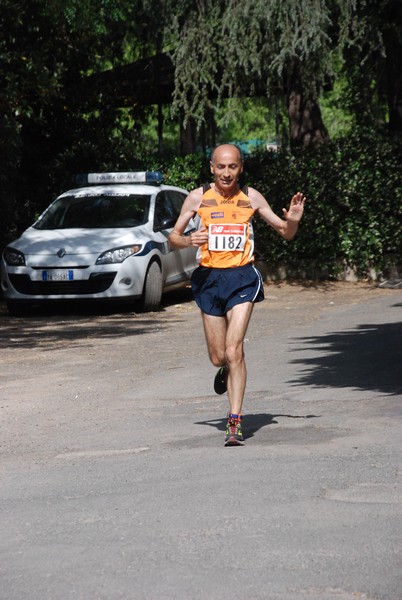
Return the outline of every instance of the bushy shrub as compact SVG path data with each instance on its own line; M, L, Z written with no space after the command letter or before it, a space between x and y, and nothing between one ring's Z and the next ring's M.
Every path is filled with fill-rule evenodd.
M258 217L255 221L256 255L273 267L284 264L287 272L309 277L336 277L342 269L350 267L361 277L365 277L373 271L382 272L389 262L402 264L402 231L401 138L391 138L385 133L359 131L339 140L306 152L292 153L285 150L274 152L261 152L247 158L241 182L257 189L265 196L276 214L281 216L283 207L287 208L291 197L296 191L302 191L307 197L305 215L296 238L290 243L283 240ZM198 155L171 159L158 167L163 171L166 183L192 189L211 178L207 161Z
M292 154L286 152L270 153L253 157L246 162L246 178L248 184L258 189L265 195L275 212L280 215L294 193L300 190L307 196L305 215L295 240L289 243L274 235L260 219L256 220L256 252L271 264L275 265L285 263L290 271L306 272L311 275L320 273L335 277L345 266L354 269L359 276L366 276L373 270L382 272L389 262L402 262L402 199L401 176L401 140L376 133L364 134L354 133L349 137L307 152Z
M189 191L199 186L201 181L203 181L207 176L205 172L205 164L206 162L202 155L196 154L192 154L183 157L177 156L174 157L170 160L166 160L163 164L155 163L153 167L154 169L162 171L164 178L164 183L181 187Z

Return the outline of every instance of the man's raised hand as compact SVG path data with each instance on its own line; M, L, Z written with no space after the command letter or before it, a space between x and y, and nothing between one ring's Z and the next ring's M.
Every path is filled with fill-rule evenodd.
M288 210L282 208L284 217L288 221L295 222L299 222L303 216L305 200L306 200L304 196L301 192L297 192L292 198Z

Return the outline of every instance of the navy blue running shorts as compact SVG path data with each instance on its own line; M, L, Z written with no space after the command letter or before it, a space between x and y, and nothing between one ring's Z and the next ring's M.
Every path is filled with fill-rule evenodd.
M204 313L214 316L224 316L234 306L246 302L261 302L264 298L263 280L260 272L254 267L252 263L240 267L224 268L212 268L200 266L194 271L191 277L191 284L194 297L198 306Z

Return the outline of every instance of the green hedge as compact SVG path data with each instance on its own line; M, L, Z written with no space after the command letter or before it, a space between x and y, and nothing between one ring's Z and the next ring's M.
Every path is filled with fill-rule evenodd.
M402 215L401 158L402 138L392 138L386 133L370 132L363 134L359 132L311 151L292 154L286 151L258 153L247 158L242 181L262 192L278 215L282 215L282 207L287 207L291 196L297 191L302 191L308 198L304 217L295 240L289 243L283 240L260 219L255 218L256 256L265 260L272 269L285 264L287 272L314 278L321 276L335 277L346 267L353 268L361 278L368 276L373 269L378 273L384 272L390 263L402 265ZM9 182L3 181L0 196L4 196L1 206L0 237L2 247L29 225L57 194L71 186L72 173L86 170L126 170L142 168L163 170L165 182L190 190L211 179L208 161L199 155L160 160L136 156L134 151L129 153L130 160L121 165L116 158L118 148L111 148L107 160L100 161L98 147L94 149L85 163L85 153L62 156L56 168L46 165L32 175L14 174Z
M292 195L300 189L307 197L305 215L295 240L287 242L278 236L260 219L255 219L256 255L273 267L284 264L289 273L293 272L314 278L321 276L335 277L346 267L351 267L359 277L368 277L374 270L377 274L385 271L390 264L402 264L402 234L401 139L378 133L372 132L364 135L355 133L348 137L310 151L293 154L287 151L258 153L246 159L243 182L261 191L277 214L282 216L282 208L287 206ZM206 164L198 157L176 159L170 164L162 165L166 181L190 189L206 178L210 178Z

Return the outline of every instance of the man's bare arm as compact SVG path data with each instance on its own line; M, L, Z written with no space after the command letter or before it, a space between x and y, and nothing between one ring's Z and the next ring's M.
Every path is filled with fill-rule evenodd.
M251 188L249 194L252 205L263 219L266 222L282 237L287 240L293 239L297 233L298 227L304 211L305 198L301 192L297 192L292 198L288 210L282 208L285 219L282 219L274 213L265 198L258 191Z
M181 212L171 234L169 236L170 247L179 249L191 246L197 247L203 245L208 239L208 235L205 229L197 231L187 236L183 235L186 228L191 219L195 217L196 214L202 199L202 188L199 188L189 193L183 204Z

